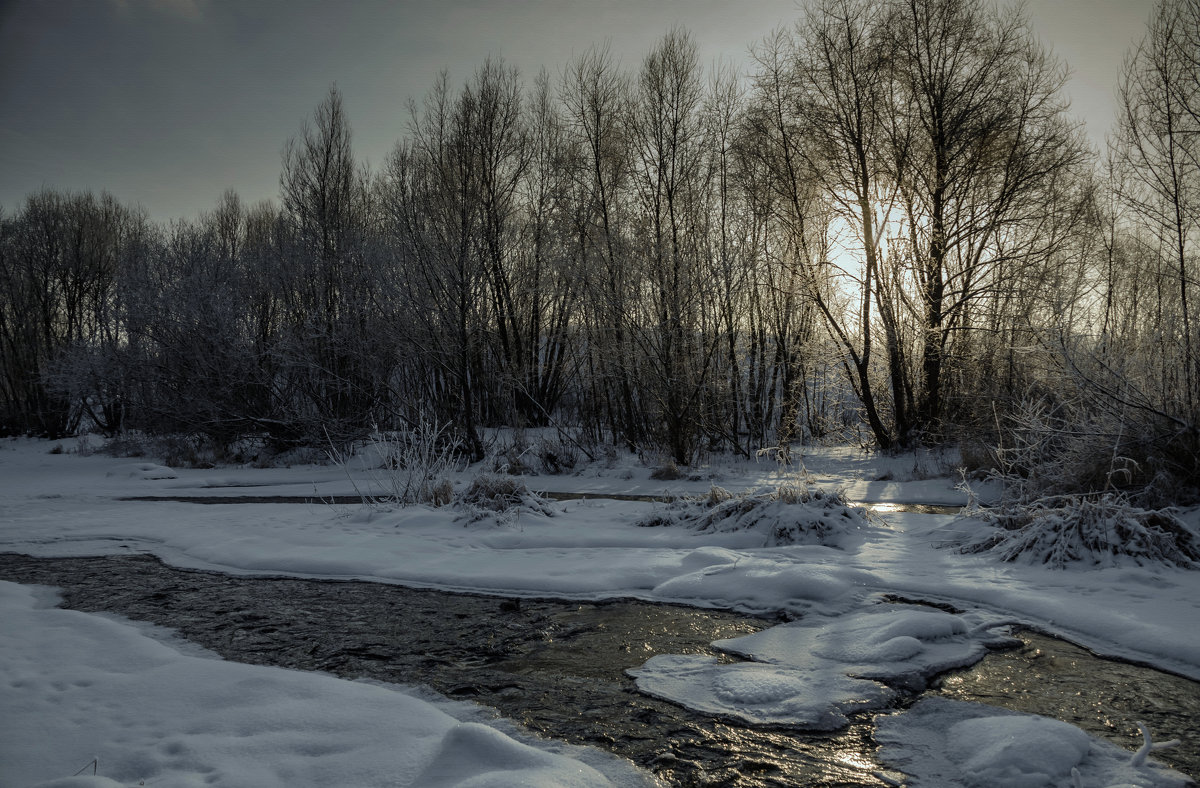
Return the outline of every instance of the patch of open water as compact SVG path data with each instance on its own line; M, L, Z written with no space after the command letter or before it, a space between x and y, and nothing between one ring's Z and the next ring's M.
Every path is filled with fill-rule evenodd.
M448 696L475 700L551 738L601 747L630 759L675 786L880 786L871 718L867 717L834 734L811 734L777 728L765 729L703 715L638 693L626 671L656 654L712 653L710 641L749 634L776 622L732 613L624 600L597 603L493 597L415 589L377 583L232 576L168 567L149 555L47 560L0 552L0 579L62 586L65 606L86 611L107 611L169 627L228 659L430 687ZM931 692L1057 717L1135 750L1134 720L1145 720L1160 738L1187 737L1200 717L1200 684L1138 666L1100 659L1053 638L1022 632L1023 648L990 654L974 668L949 674ZM1154 756L1187 774L1200 773L1195 735L1181 747Z
M177 502L214 505L221 504L326 504L350 505L361 504L365 498L361 495L331 495L321 496L315 495L155 495L121 497L116 500L136 502ZM672 495L605 493L590 493L550 491L537 493L550 500L561 501L590 500L611 500L629 502L665 503L675 500L678 496ZM860 506L875 514L887 514L903 512L929 514L957 514L962 510L962 505L892 502L849 502L853 506ZM226 485L215 489L251 486L247 485Z

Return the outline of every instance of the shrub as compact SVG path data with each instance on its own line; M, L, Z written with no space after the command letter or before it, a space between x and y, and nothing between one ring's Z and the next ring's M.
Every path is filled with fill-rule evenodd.
M758 532L763 535L763 546L795 544L818 544L840 547L845 537L869 524L864 510L849 505L841 494L802 483L784 484L766 493L734 495L714 484L703 497L689 497L677 499L638 523L642 527L681 526L703 533Z
M963 467L963 485L972 502L963 517L983 523L975 532L948 542L963 553L991 553L1003 560L1064 568L1070 565L1110 566L1130 562L1140 565L1162 564L1186 568L1200 568L1200 545L1197 538L1166 504L1181 497L1178 477L1161 469L1152 475L1146 469L1159 461L1146 452L1145 425L1115 421L1113 416L1090 415L1078 403L1057 402L1045 397L1025 402L1005 417L1005 431L997 420L997 432L1005 436L1004 444L990 448L992 464L982 477L1002 485L1001 497L992 507L978 508Z
M662 481L675 481L684 478L684 475L673 460L669 460L660 466L653 469L650 474L651 479Z
M131 432L121 434L109 440L102 450L106 454L119 458L138 458L147 456L149 439L140 433Z
M156 457L163 464L173 468L213 468L219 455L209 440L200 436L179 434L157 435L149 435L139 432L126 432L110 439L101 451L111 456L122 458ZM84 453L82 443L80 453Z
M552 517L555 513L548 501L529 489L525 482L512 476L492 474L479 474L457 498L456 503L465 511L468 522L475 522L498 514L501 520L519 514L521 510Z
M365 493L355 486L364 503L370 505L401 505L424 504L439 506L450 504L453 489L447 475L456 469L460 454L460 444L447 426L421 419L411 431L384 433L376 431L366 446L366 453L377 460L378 466L367 471L375 492ZM348 457L331 445L328 455L331 460L343 468L349 477Z
M533 466L533 460L535 452L522 429L515 429L513 433L511 439L507 444L500 447L493 458L492 465L493 470L496 474L513 476L536 475L537 471Z
M209 440L199 437L179 435L165 435L154 440L155 449L154 454L162 459L165 465L175 468L211 468L215 466L216 453Z
M558 475L573 472L579 460L578 450L573 446L567 443L559 441L541 440L536 447L536 454L545 473L552 475Z
M1003 561L1040 564L1059 569L1075 564L1114 566L1126 561L1141 565L1166 565L1184 568L1200 568L1200 546L1196 537L1171 510L1142 509L1132 504L1127 497L1116 492L1096 496L1074 495L1016 504L1010 503L989 509L974 508L967 516L984 522L984 530L956 541L958 551L965 553L993 553Z
M966 474L978 478L983 478L989 473L997 470L998 464L994 449L978 438L969 438L960 441L959 450L961 461L961 467Z

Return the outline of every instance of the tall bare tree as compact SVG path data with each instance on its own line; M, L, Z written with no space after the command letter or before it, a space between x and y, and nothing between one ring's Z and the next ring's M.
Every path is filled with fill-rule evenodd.
M1053 194L1086 155L1075 123L1069 121L1063 91L1067 70L1039 45L1020 9L999 10L980 0L902 0L893 3L886 20L893 87L888 111L902 122L893 154L893 174L905 203L908 243L916 306L914 317L921 330L920 366L914 429L921 433L935 432L944 413L944 369L951 337L970 325L970 310L980 297L998 287L1019 268L1046 264L1054 250L1048 243L1056 216L1048 216L1047 207L1063 204Z
M663 443L678 464L692 462L702 432L702 400L715 350L713 333L700 323L705 317L702 300L708 294L703 282L706 273L697 243L702 236L705 191L702 113L704 95L696 44L688 32L676 29L667 34L645 59L637 81L637 99L629 114L636 158L635 177L641 223L641 245L645 252L645 298L638 338L646 364L649 400L662 427Z
M88 387L83 378L95 380L94 367L80 363L69 385L62 379L50 386L47 377L69 351L74 359L83 359L90 348L112 341L119 333L116 288L122 265L129 253L139 251L148 231L144 213L127 209L109 195L69 194L46 190L29 197L20 212L12 217L0 217L0 434L32 433L56 437L75 431L86 412L86 395L96 391ZM115 427L121 408L112 397L94 400L100 428Z
M592 47L567 66L560 89L569 144L573 150L569 169L574 181L574 233L578 241L578 264L586 296L584 304L588 336L587 359L590 385L589 398L599 403L606 416L595 421L605 421L614 441L620 441L635 450L645 437L645 418L635 397L634 382L636 377L631 336L632 318L633 274L627 230L631 222L627 195L631 178L632 152L628 107L631 101L629 82L608 50Z
M368 269L364 240L368 219L367 175L356 166L352 148L352 134L340 91L334 86L316 109L311 122L305 120L299 136L289 141L284 150L280 187L283 211L293 238L292 255L280 272L287 282L282 289L289 332L292 385L300 398L294 405L304 419L321 421L330 433L351 436L370 423L372 410L377 407L387 376L378 354L369 345L376 333L371 323L376 280Z
M1171 305L1178 316L1178 330L1172 333L1173 342L1180 350L1177 361L1182 378L1178 400L1189 424L1200 423L1200 359L1198 355L1194 284L1198 274L1197 251L1200 247L1200 54L1200 3L1195 0L1164 0L1156 8L1146 36L1127 61L1119 92L1120 116L1112 146L1118 167L1122 169L1121 195L1135 222L1155 242L1155 254L1173 279Z

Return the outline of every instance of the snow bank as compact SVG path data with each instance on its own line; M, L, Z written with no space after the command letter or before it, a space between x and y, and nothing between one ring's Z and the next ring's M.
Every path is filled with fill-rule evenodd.
M1073 784L1072 770L1077 771L1079 783L1086 788L1100 788L1122 784L1151 788L1180 788L1192 784L1186 776L1150 761L1135 765L1136 755L1089 735L1072 725L1044 717L999 709L994 707L933 697L921 700L907 711L878 717L875 737L880 746L879 759L912 777L912 786L968 786L972 788L1067 788Z
M115 785L240 786L420 785L425 786L576 786L649 785L653 782L631 766L603 754L571 747L571 757L525 744L479 722L462 722L442 708L383 684L346 681L328 675L233 663L181 652L174 644L149 637L144 629L113 618L47 607L53 600L47 589L0 582L0 615L6 634L0 641L0 785L16 787L41 783L58 788L110 788ZM98 776L69 777L96 759Z
M686 554L680 562L680 570L653 588L653 596L658 599L682 602L695 602L765 611L776 611L785 606L791 610L818 610L824 612L839 612L854 603L865 573L850 569L801 563L789 558L744 554L720 548L699 548Z
M1200 571L1123 561L1117 567L1070 563L1064 572L1038 564L998 561L992 553L969 555L938 547L991 529L979 523L928 513L892 512L865 527L850 525L839 543L763 546L768 531L726 530L730 517L711 532L685 527L637 528L655 504L601 500L554 503L554 518L518 506L502 528L495 518L464 528L461 508L414 506L395 511L317 504L196 505L184 503L123 501L124 496L164 495L211 496L229 493L214 483L252 489L256 496L316 497L348 494L371 486L335 467L179 469L175 480L148 480L128 474L139 464L100 455L48 454L49 442L0 439L0 548L44 557L151 553L175 566L233 573L353 578L479 592L595 599L623 596L747 610L832 615L872 604L881 593L996 611L1100 653L1152 664L1200 680L1200 628L1178 625L1200 618ZM806 451L805 461L814 481L862 499L948 501L949 479L896 481L925 475L909 460L844 449ZM669 490L645 480L649 470L630 459L627 467L592 467L582 476L538 477L538 487L602 493L702 494L712 481L679 481ZM721 481L735 494L766 495L795 479L729 460ZM1191 531L1200 535L1200 511L1180 515Z
M713 657L658 655L630 673L641 691L699 711L738 718L757 724L769 724L828 731L847 725L847 714L882 708L896 696L885 684L911 691L921 690L932 675L979 661L989 647L1015 642L989 631L1002 622L974 616L959 616L928 608L903 605L885 605L875 610L829 618L821 617L773 627L745 637L717 641L712 645L726 652L744 655L752 662L724 663Z
M137 462L135 463L124 463L116 466L107 472L107 476L112 477L147 480L148 481L178 479L176 471L166 466L147 462Z

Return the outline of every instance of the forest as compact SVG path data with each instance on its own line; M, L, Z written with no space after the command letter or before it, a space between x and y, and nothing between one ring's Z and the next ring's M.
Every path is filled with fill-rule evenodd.
M0 215L0 435L63 436L86 430L186 436L225 458L239 451L350 444L372 433L445 425L470 460L484 457L483 431L498 426L552 428L589 455L613 446L687 466L715 453L753 454L805 443L848 441L885 451L952 444L975 467L1001 464L1049 490L1124 490L1161 505L1200 496L1200 0L1161 0L1115 87L1120 112L1105 152L1091 149L1065 98L1066 65L1044 46L1020 9L977 0L822 0L756 44L750 72L703 65L686 29L668 30L637 67L626 68L599 45L558 69L526 76L492 56L458 87L444 75L402 114L406 131L384 163L371 169L355 158L350 111L335 85L282 150L278 200L247 205L230 189L208 213L163 224L112 195L42 190Z

